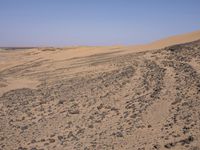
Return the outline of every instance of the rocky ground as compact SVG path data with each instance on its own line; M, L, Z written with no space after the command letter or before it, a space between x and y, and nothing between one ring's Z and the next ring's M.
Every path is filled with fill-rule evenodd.
M0 86L2 90L8 86L9 78L14 78L19 79L25 77L33 81L38 80L37 85L33 88L24 87L8 90L1 95L0 100L0 149L5 150L103 150L163 150L167 149L176 150L200 150L200 41L173 46L157 50L119 55L112 53L108 53L83 57L79 57L60 62L56 62L49 59L37 59L0 70ZM61 49L43 49L43 51L58 51ZM59 68L55 68L57 63L62 63ZM36 51L26 55L37 55Z

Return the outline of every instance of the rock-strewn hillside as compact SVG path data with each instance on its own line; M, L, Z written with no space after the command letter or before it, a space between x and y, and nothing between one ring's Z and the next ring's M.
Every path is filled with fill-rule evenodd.
M59 62L48 60L35 59L23 64L1 70L0 75L0 85L2 89L6 87L10 77L19 79L25 77L31 80L37 79L40 82L33 88L24 87L7 91L2 94L0 98L0 149L5 150L44 150L48 149L63 150L105 150L109 150L113 149L118 150L162 150L166 149L183 150L200 150L200 41L173 46L158 50L119 55L109 54L94 55L86 57L74 58L70 67L64 64L60 68L54 69L54 65ZM29 55L36 55L34 52Z

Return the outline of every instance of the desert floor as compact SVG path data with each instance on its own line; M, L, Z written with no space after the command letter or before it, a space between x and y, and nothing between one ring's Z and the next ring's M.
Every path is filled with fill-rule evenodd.
M171 46L167 46L178 42L170 43L168 38L168 42L164 42L155 49L155 43L150 44L151 46L148 51L146 46L135 46L84 47L48 48L32 48L24 50L0 50L0 149L5 150L106 150L163 150L167 149L176 150L200 150L200 41L198 40L193 42ZM171 40L176 42L176 38ZM188 41L183 38L183 42Z

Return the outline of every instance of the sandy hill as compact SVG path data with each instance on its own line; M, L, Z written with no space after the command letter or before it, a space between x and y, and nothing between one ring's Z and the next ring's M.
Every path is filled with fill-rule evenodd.
M174 45L184 43L186 43L198 40L200 39L200 30L199 30L197 31L196 31L189 33L178 35L173 36L159 40L145 45L131 46L130 48L134 49L135 50L149 50L158 49Z
M74 150L108 150L112 149L121 150L163 150L167 149L180 150L200 150L200 144L200 39L200 31L169 38L143 46L137 47L114 46L106 47L78 47L56 48L32 48L28 50L0 50L0 149L7 150L43 150L50 149L61 150L65 149Z

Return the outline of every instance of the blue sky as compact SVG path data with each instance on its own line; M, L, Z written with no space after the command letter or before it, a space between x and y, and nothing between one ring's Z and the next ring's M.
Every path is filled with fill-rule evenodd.
M189 32L200 29L200 0L0 0L0 47L9 46L56 46L79 45L110 45L121 44L125 45L130 44L139 44L146 43L165 37L172 35Z

